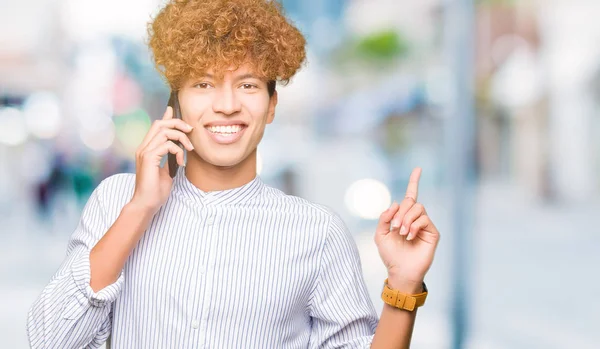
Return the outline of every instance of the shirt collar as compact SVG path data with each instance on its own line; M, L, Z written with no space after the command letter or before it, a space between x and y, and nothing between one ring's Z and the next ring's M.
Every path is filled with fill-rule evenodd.
M249 201L258 197L262 194L265 185L258 175L251 181L239 187L223 190L206 192L198 188L188 180L185 174L185 167L180 166L174 179L173 190L182 195L184 199L191 202L202 206L209 205L231 205L240 204Z

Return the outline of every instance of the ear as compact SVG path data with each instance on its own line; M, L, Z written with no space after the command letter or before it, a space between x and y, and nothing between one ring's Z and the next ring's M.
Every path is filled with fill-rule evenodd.
M276 90L275 90L273 94L270 98L269 103L268 113L267 124L269 124L273 122L275 115L275 111L278 100L278 94Z

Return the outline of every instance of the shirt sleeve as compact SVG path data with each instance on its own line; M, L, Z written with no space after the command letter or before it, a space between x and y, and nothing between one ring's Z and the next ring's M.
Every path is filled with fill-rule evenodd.
M32 306L28 314L27 331L31 348L99 348L106 340L111 332L112 304L120 293L123 282L123 275L122 271L116 282L94 293L90 285L90 265L89 256L91 248L95 245L109 228L105 211L102 206L101 197L103 182L92 193L83 210L79 223L68 244L66 259Z
M313 292L309 307L312 324L309 348L369 348L378 322L378 318L367 290L362 272L361 263L356 244L345 225L339 216L333 213L329 226L322 253L320 271Z

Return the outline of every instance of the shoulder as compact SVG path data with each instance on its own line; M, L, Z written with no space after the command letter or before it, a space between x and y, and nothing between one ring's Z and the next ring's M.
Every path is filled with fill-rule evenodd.
M298 196L287 194L277 188L267 187L265 196L267 204L272 207L281 207L281 208L299 215L308 215L325 219L328 221L340 218L335 211L328 206L314 202Z
M297 217L304 220L303 226L307 228L297 232L303 235L309 235L313 237L315 244L310 246L318 250L316 255L318 260L330 266L334 264L338 265L329 270L335 273L339 271L340 265L347 265L360 271L360 256L357 244L350 230L339 213L327 205L316 203L301 197L285 194L277 189L276 196L269 200L273 202L286 203L283 206L294 212L294 220Z
M286 194L280 190L269 186L267 193L267 201L271 207L277 206L293 213L318 224L326 235L336 235L342 237L349 237L349 232L347 226L339 214L329 206L314 202L304 198L292 195Z

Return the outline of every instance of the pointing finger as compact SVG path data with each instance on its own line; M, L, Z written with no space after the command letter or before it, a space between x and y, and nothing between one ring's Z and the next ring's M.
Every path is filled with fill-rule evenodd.
M414 200L415 202L417 201L418 193L418 187L422 169L418 167L412 171L412 173L410 177L406 193L406 198L410 198Z

